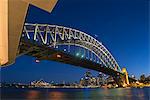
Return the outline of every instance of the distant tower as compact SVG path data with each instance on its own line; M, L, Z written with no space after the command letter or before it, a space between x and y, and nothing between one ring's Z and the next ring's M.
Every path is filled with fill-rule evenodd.
M104 83L104 75L100 72L99 71L97 78L97 84L99 85L103 85Z

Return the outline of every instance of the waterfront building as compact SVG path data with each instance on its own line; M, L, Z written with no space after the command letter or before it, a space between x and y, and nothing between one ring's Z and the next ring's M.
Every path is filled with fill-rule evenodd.
M31 85L37 87L46 87L50 86L50 84L41 79L42 80L36 81L31 82Z

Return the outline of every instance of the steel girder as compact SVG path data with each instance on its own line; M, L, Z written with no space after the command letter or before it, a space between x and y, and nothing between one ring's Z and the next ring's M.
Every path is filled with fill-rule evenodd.
M23 29L22 39L25 39L33 41L39 42L39 44L41 44L46 45L51 47L54 46L54 47L58 45L74 45L82 47L86 49L87 49L92 52L101 60L104 65L117 71L121 72L121 70L118 64L114 58L111 54L106 48L103 44L96 39L89 35L84 32L82 32L78 30L61 26L54 25L40 24L35 24L25 23L24 30Z

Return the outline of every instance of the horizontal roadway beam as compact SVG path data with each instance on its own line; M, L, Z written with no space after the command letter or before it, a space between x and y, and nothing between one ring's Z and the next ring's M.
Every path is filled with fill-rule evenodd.
M100 72L103 72L105 74L110 75L114 77L116 77L124 74L120 72L118 72L116 71L103 65L104 64L100 64L84 58L80 58L69 54L61 51L55 50L52 48L48 47L45 45L38 45L38 44L25 41L22 40L21 42L20 49L20 54L22 54L24 52L30 50L28 49L34 47L36 48L31 51L32 52L28 52L25 54L31 56L35 57L40 60L48 60L60 62L73 65L80 67L86 68ZM132 80L134 79L130 78L128 79Z
M123 73L121 73L116 71L110 68L106 67L102 64L97 63L90 60L84 58L80 58L66 53L64 52L55 50L44 45L44 46L39 45L35 43L36 44L32 43L29 43L31 42L25 43L28 41L24 42L26 41L21 41L22 46L21 44L20 49L20 54L22 54L24 52L29 50L29 48L36 47L36 48L32 50L34 51L29 52L28 51L26 55L32 56L35 57L40 60L48 60L60 62L73 65L82 67L90 69L97 71L102 72L109 75L113 76L117 76L118 75Z

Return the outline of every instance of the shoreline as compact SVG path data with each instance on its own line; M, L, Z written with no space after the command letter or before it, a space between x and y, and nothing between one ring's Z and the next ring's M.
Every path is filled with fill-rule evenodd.
M99 89L97 88L105 89L109 89L122 88L145 88L150 87L150 85L147 85L143 86L132 86L128 87L130 86L126 87L76 87L70 86L64 87L60 86L46 87L23 87L25 86L21 87L0 87L0 89L7 88L12 88L25 89Z

